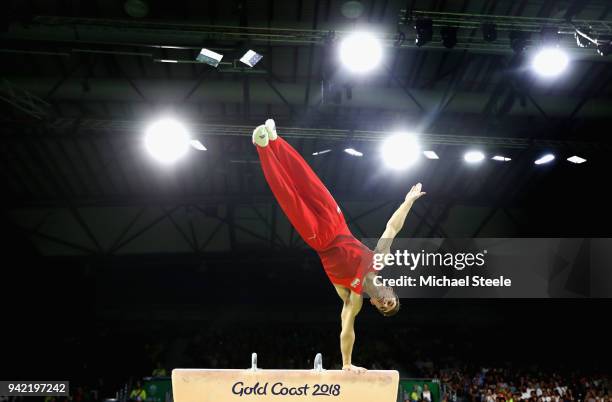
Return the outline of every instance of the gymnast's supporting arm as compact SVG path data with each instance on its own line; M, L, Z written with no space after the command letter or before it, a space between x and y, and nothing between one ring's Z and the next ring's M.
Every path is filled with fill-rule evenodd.
M344 302L341 314L341 322L340 345L343 363L343 370L358 372L362 372L366 371L364 368L358 367L352 365L352 352L355 340L355 333L354 328L355 318L361 309L363 300L361 296L345 289L348 293L343 299Z
M416 184L418 185L413 186L406 196L404 201L394 213L389 220L383 233L377 244L375 251L376 253L389 254L392 241L401 230L403 226L408 213L415 201L426 193L421 191L422 187L421 183Z

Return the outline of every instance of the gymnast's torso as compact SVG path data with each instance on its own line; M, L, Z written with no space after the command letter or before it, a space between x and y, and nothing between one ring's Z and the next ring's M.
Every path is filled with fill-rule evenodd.
M372 268L373 256L374 252L355 238L346 225L343 225L333 239L325 249L318 252L320 258L325 271L328 277L332 283L349 289L358 294L362 294L362 290L364 277Z

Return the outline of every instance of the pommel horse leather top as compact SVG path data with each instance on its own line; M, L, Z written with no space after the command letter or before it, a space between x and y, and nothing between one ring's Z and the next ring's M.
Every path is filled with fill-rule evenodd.
M397 398L399 375L398 371L368 371L364 373L353 373L340 370L322 370L320 353L315 360L315 368L311 370L265 370L256 368L256 355L253 354L253 368L246 369L173 369L172 374L173 402L217 402L234 401L251 402L312 401L349 402L395 402Z

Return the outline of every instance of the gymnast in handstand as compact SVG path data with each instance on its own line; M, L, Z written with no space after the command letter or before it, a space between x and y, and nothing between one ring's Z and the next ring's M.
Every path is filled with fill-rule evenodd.
M306 162L291 145L279 137L273 119L268 119L265 124L258 127L253 132L252 141L256 145L264 175L275 197L291 223L304 241L318 253L325 271L342 301L340 344L344 370L358 372L362 372L366 369L352 365L352 352L355 339L354 324L357 315L362 308L363 292L370 296L370 302L379 312L388 317L396 314L400 307L399 299L391 287L377 286L373 283L377 273L373 268L373 257L375 253L389 254L391 243L403 226L406 217L413 203L424 194L419 183L411 188L404 201L391 217L374 251L371 250L354 237L348 228L341 210L328 190Z

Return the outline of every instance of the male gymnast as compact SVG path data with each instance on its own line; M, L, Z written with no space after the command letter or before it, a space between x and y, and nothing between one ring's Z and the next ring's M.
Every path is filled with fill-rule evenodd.
M275 197L291 223L304 241L318 253L325 271L342 301L340 344L344 371L362 372L366 369L352 365L352 352L355 339L354 325L355 319L362 306L364 292L370 296L370 302L379 312L388 317L396 314L400 307L399 299L392 288L374 285L374 279L377 274L373 267L373 253L389 254L392 241L404 225L405 218L414 202L424 194L419 183L411 188L404 201L391 217L374 251L371 250L354 237L347 226L341 210L328 190L307 163L292 146L278 136L274 121L269 118L265 124L257 127L253 132L252 139L259 155L264 175Z

